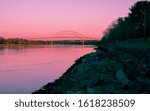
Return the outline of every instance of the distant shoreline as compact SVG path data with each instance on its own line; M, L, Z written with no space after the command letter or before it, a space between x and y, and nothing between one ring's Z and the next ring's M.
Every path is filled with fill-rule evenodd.
M5 46L11 46L18 45L16 46L29 45L60 45L58 44L65 45L93 45L97 44L98 40L83 40L85 41L81 40L29 40L21 38L12 38L14 39L10 38L6 39L2 37L0 37L0 45Z
M50 44L0 44L0 46L34 46L47 45L52 45ZM81 44L51 44L54 45L83 45ZM86 45L96 45L94 44L83 44Z

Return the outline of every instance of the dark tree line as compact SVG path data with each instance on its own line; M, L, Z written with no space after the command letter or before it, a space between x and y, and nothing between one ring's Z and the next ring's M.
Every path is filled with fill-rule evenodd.
M5 39L2 37L0 37L0 44L28 44L30 42L28 40L20 38L11 38Z
M128 16L123 18L121 17L116 20L108 27L104 33L103 38L102 36L102 41L108 42L112 42L121 41L134 38L146 38L150 37L150 1L139 1L133 5L130 9L130 14L129 12Z

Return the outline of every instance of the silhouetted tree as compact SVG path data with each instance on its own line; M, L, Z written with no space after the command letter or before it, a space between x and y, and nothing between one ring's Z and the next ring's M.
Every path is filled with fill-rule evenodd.
M145 37L146 37L150 35L150 33L148 33L150 30L149 26L150 28L149 22L150 24L150 17L149 19L150 15L150 1L138 1L137 3L130 8L130 12L131 11L128 16L129 19L136 24L136 27L135 27L137 30L138 36L136 37L142 37L140 36Z
M123 18L120 17L109 26L104 33L102 40L103 41L107 42L111 42L122 41L128 39L137 38L150 37L150 1L139 1L133 5L130 9L130 12L127 17Z

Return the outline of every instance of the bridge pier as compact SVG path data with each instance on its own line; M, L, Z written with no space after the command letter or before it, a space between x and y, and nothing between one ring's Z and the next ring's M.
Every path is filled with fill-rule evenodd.
M85 41L83 39L82 41L82 45L84 45Z
M53 45L53 41L51 39L50 45L52 46Z

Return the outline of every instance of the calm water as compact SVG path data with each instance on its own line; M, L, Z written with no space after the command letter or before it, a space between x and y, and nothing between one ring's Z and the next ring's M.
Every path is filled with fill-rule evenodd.
M75 60L84 55L93 51L94 46L82 46L76 45L78 46L72 45L68 46L66 45L57 45L55 46L22 46L16 47L18 46L8 47L0 47L0 93L30 93L40 88L49 82L51 82L58 78L73 64Z

